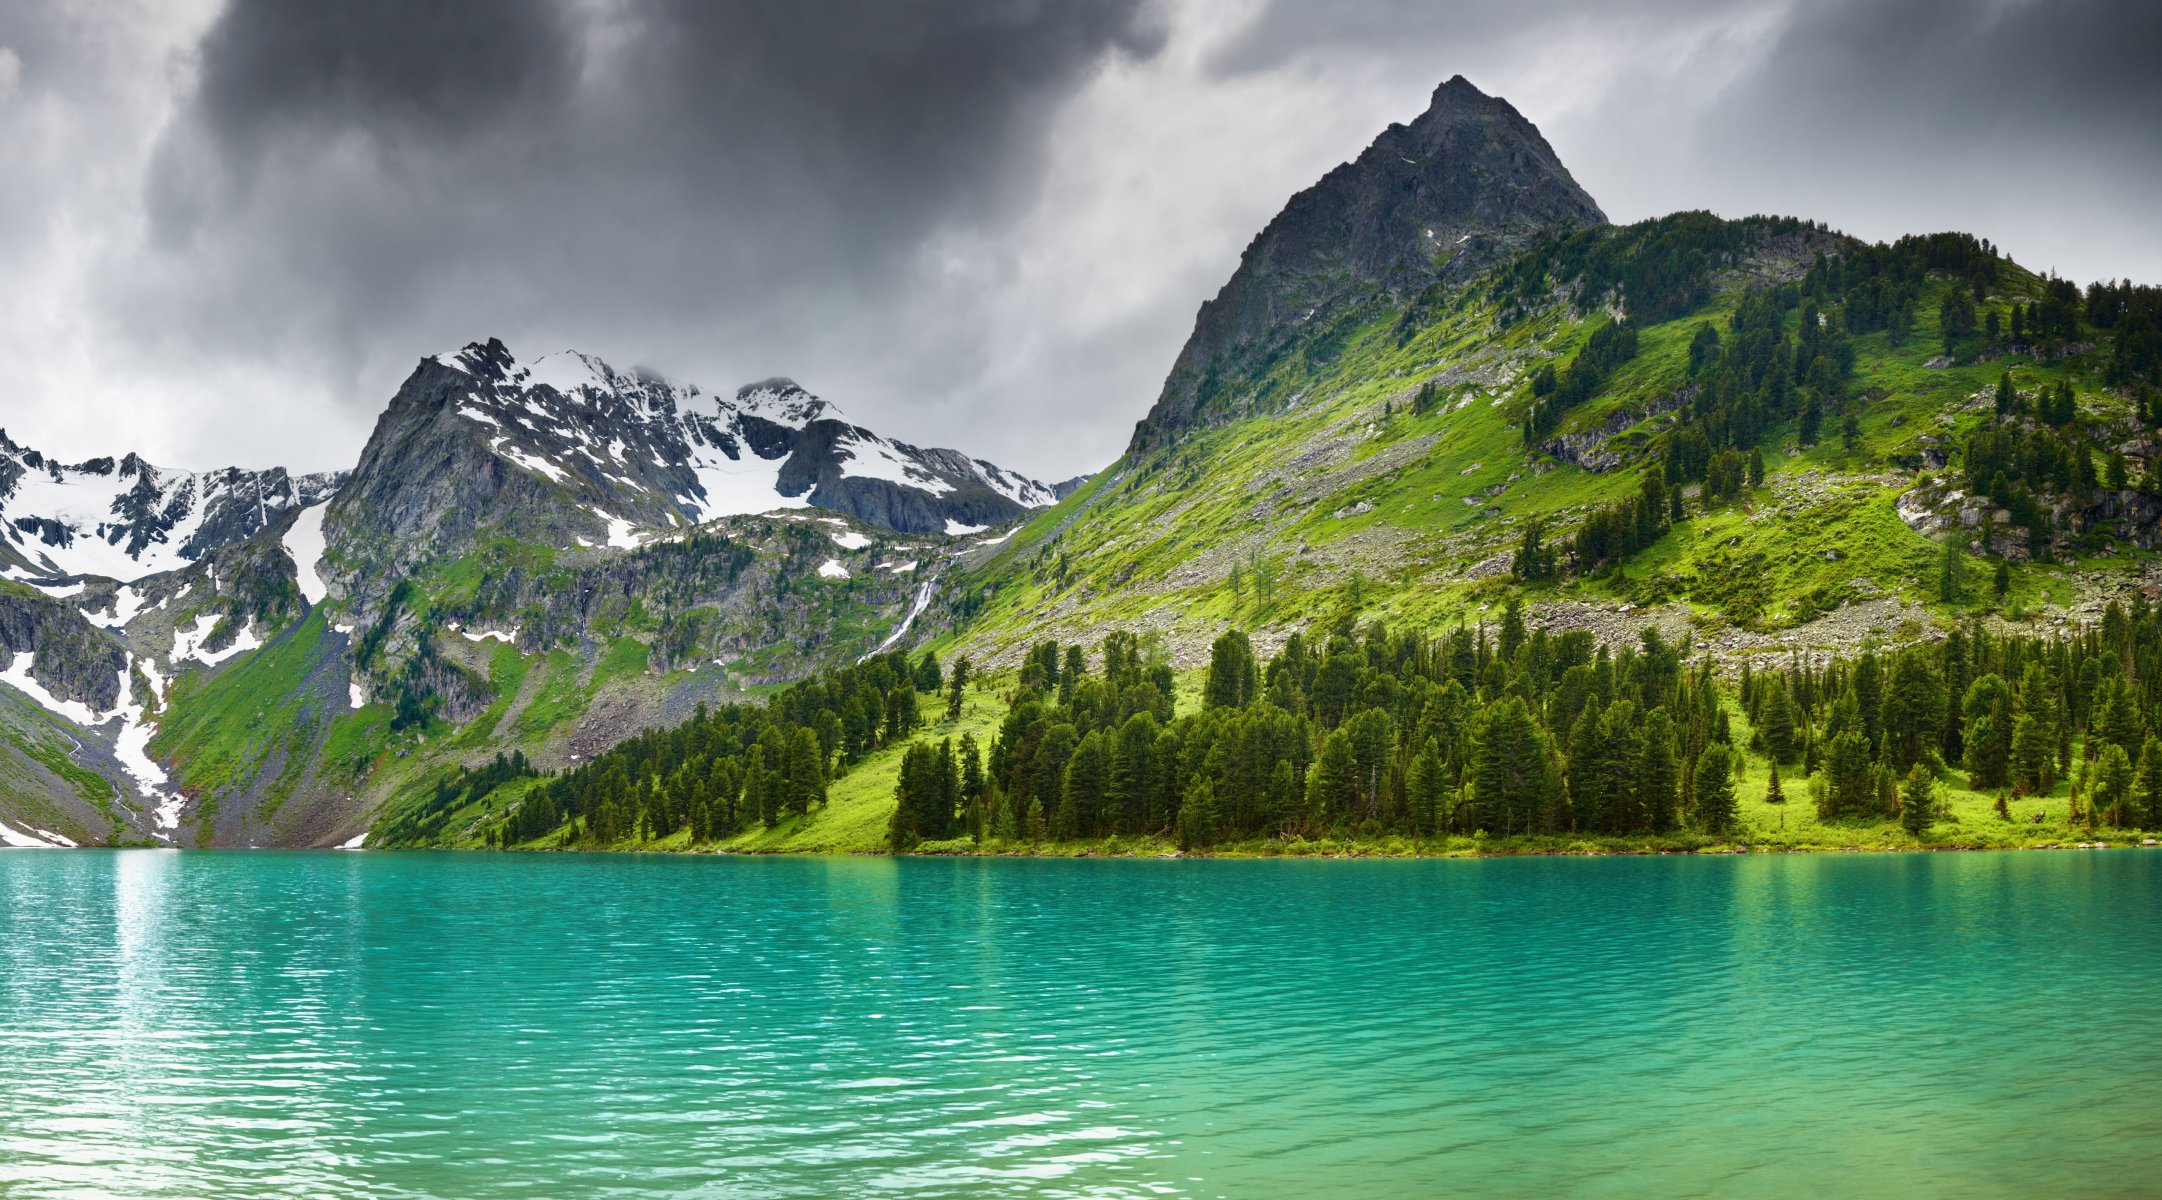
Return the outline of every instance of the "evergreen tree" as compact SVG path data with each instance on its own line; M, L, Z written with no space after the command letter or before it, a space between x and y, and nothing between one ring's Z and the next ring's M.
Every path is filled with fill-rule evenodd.
M1543 733L1519 696L1505 696L1485 710L1475 727L1472 776L1474 820L1479 828L1502 834L1532 833L1548 797L1547 748Z
M1654 708L1645 715L1641 731L1642 750L1637 772L1636 792L1646 829L1651 832L1666 832L1675 826L1680 768L1677 756L1675 723L1667 709L1662 706Z
M1242 708L1255 697L1258 674L1250 642L1243 631L1231 630L1222 635L1212 644L1210 662L1204 687L1204 704L1211 708Z
M1738 813L1730 753L1725 745L1715 742L1706 746L1699 756L1693 778L1693 789L1698 823L1707 831L1715 835L1722 835L1733 829Z
M1938 577L1938 591L1940 602L1956 606L1963 603L1966 575L1966 554L1961 538L1948 534L1941 541L1940 559Z
M2140 827L2150 829L2162 828L2162 738L2150 734L2144 742L2134 783L2131 807L2136 824Z
M2116 744L2108 744L2102 748L2089 775L2091 783L2087 799L2093 810L2113 825L2124 826L2137 824L2136 805L2129 803L2134 799L2135 769L2126 749Z
M1308 772L1305 801L1307 811L1316 819L1329 824L1352 817L1359 795L1360 779L1349 732L1339 727L1328 735Z
M2055 776L2055 749L2053 733L2043 720L2030 713L2022 713L2015 718L2010 753L2013 781L2030 794L2045 794L2053 787Z
M787 807L798 815L806 814L814 807L824 805L826 798L826 777L823 751L813 730L808 728L797 728L789 737L789 754L787 768Z
M1922 837L1934 820L1935 796L1935 781L1926 767L1920 763L1915 763L1908 772L1900 798L1900 814L1902 827L1911 835L1918 839Z
M1407 778L1407 797L1415 833L1429 835L1438 831L1449 788L1446 769L1437 739L1430 736L1423 743L1418 754L1412 759Z
M962 715L965 698L965 690L973 672L970 659L964 656L956 660L950 673L947 688L946 721L958 721Z

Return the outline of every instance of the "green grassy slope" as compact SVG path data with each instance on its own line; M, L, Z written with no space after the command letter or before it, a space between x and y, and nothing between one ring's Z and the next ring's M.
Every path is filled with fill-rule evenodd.
M1120 462L1017 534L969 580L972 623L937 646L1005 664L1040 637L1092 642L1112 626L1163 631L1188 665L1225 626L1256 630L1260 644L1353 607L1366 616L1436 624L1471 618L1506 596L1604 608L1672 604L1707 636L1727 631L1776 639L1856 599L1898 598L1925 624L1983 608L2022 617L2141 572L2150 559L2104 536L2088 539L2071 567L2011 564L2011 593L2000 602L1987 589L1988 565L1975 562L1960 606L1937 599L1938 546L1900 520L1894 503L1928 473L1924 453L1956 447L1991 414L1986 396L2006 370L2027 390L2069 382L2089 418L2121 418L2127 401L2100 385L2106 353L2093 345L2042 361L2023 353L1971 355L1945 365L1935 311L1954 281L1936 273L1923 280L1914 329L1898 343L1883 331L1856 335L1850 388L1862 428L1855 446L1844 447L1833 417L1815 445L1799 446L1793 419L1775 425L1756 445L1766 464L1765 485L1692 514L1619 572L1520 589L1506 579L1510 556L1529 518L1547 521L1550 541L1565 539L1588 511L1631 495L1675 396L1689 383L1688 340L1701 322L1724 330L1746 291L1798 276L1808 257L1767 253L1757 262L1717 274L1706 304L1640 328L1640 351L1558 427L1557 436L1617 428L1605 443L1623 462L1595 472L1526 447L1519 430L1529 374L1544 362L1566 366L1607 313L1554 302L1509 325L1500 322L1502 301L1475 287L1451 296L1405 337L1399 310L1378 310L1324 359L1293 355L1252 386L1261 412L1191 433L1171 450ZM2039 294L2041 280L2007 262L1986 303L2001 309ZM1423 414L1412 409L1421 385L1432 383L1438 402Z
M1210 848L1212 856L1436 856L1733 851L1805 852L1934 848L2007 848L2138 843L2144 834L2069 821L2069 783L2061 781L2049 794L2013 800L2009 822L1994 812L1994 795L1968 788L1964 771L1949 770L1940 786L1945 816L1920 837L1911 836L1895 819L1820 820L1798 766L1782 770L1783 804L1765 801L1770 766L1761 755L1744 754L1745 772L1738 782L1740 813L1735 831L1719 838L1689 829L1658 837L1539 836L1506 838L1483 836L1280 839L1236 841ZM686 830L655 839L633 837L605 846L581 840L576 848L639 852L885 854L899 766L908 742L875 751L831 783L826 807L726 838L695 842ZM1124 836L1099 839L1020 841L958 839L920 844L917 853L1077 856L1158 856L1179 852L1172 838ZM960 721L931 723L909 743L972 735L986 746L1006 712L1015 681L1009 672L979 682ZM485 803L459 811L452 833L435 843L448 848L480 848L480 823L517 802L533 780L498 788ZM1179 711L1190 711L1198 702L1200 672L1179 676ZM1744 713L1731 708L1737 746L1747 743L1751 730ZM547 851L559 845L552 836L516 848ZM939 699L925 695L926 712Z

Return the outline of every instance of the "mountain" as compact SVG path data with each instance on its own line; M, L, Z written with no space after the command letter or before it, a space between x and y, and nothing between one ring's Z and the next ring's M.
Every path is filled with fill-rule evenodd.
M1294 196L1247 247L1233 276L1201 310L1153 408L1136 428L1130 450L1142 452L1171 443L1198 421L1227 419L1251 410L1246 385L1296 341L1323 330L1325 343L1341 335L1376 303L1400 303L1440 283L1470 278L1540 232L1605 224L1604 213L1572 178L1535 126L1504 100L1488 96L1458 75L1437 88L1426 111L1408 125L1391 125L1358 156Z
M344 472L292 476L282 468L188 472L156 467L133 453L67 465L11 440L0 430L0 571L19 579L71 579L92 575L125 581L185 567L209 551L244 540L290 508L316 504L335 492L344 480Z
M1513 598L1534 623L1627 646L1649 627L1733 664L1756 657L1856 652L1865 642L1940 637L1967 617L2056 630L2155 594L2162 569L2145 550L2162 543L2162 402L2162 291L2120 284L2080 288L2014 263L1983 238L1946 232L1871 244L1801 219L1683 214L1609 226L1514 109L1452 79L1423 115L1295 198L1253 243L1171 369L1160 397L1122 458L942 587L961 593L971 622L932 648L1007 667L1043 640L1094 645L1112 630L1159 638L1176 664L1198 666L1225 627L1244 628L1262 650L1377 618L1427 628L1488 622ZM1422 265L1407 206L1426 184L1417 147L1452 135L1468 192L1432 185L1463 218L1465 253ZM1509 145L1507 172L1464 147Z
M925 610L933 578L979 549L974 537L1055 501L1052 488L956 451L918 447L875 434L787 379L760 381L727 398L571 351L521 362L493 339L423 360L391 399L352 472L297 477L281 470L192 473L157 468L132 455L67 465L0 439L0 763L0 836L28 840L152 840L234 846L345 841L372 810L468 756L509 752L557 766L696 709L872 651L907 628L946 620Z
M116 462L61 469L14 451L0 623L0 839L260 845L649 845L866 851L886 844L898 771L944 769L908 714L933 711L924 651L971 660L982 680L936 736L974 736L1021 827L1098 828L1077 804L1019 808L1022 791L1065 786L1057 745L1101 765L1145 716L1183 748L1147 771L1150 813L1177 812L1219 719L1296 720L1267 776L1275 812L1348 705L1436 735L1457 771L1466 724L1423 702L1443 646L1466 697L1528 696L1558 755L1576 753L1576 702L1652 660L1788 671L1814 695L1828 660L1878 647L1930 672L1929 645L2003 646L2000 635L2149 613L2162 584L2162 289L2070 285L1961 232L1868 243L1807 220L1689 213L1610 226L1515 109L1452 79L1423 114L1291 201L1207 306L1125 455L1092 478L1046 487L951 451L921 449L869 432L786 379L719 396L574 353L520 360L494 340L420 361L343 481L191 476ZM1258 834L1251 785L1224 775L1197 819ZM1201 680L1228 629L1277 666ZM1204 685L1223 702L1196 724L1173 710ZM819 762L835 770L831 809L809 805ZM1713 720L1694 689L1694 749Z
M491 534L563 547L605 545L628 548L659 532L725 518L813 506L903 533L959 533L1010 523L1026 511L1056 501L1051 488L956 451L911 447L849 422L838 409L785 378L746 385L729 400L645 372L619 370L592 355L563 351L522 363L493 339L422 361L391 399L332 514L333 547L350 550L365 536L386 554L355 554L356 569L402 568Z

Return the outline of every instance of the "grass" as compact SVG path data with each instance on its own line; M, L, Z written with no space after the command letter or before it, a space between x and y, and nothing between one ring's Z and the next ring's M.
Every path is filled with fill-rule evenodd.
M1584 513L1636 490L1636 465L1595 473L1526 453L1516 424L1523 377L1539 361L1565 363L1606 315L1551 311L1500 329L1476 292L1463 293L1401 346L1387 312L1349 330L1325 362L1292 352L1251 388L1255 415L1193 429L1171 449L1116 463L1067 500L1037 516L966 580L983 601L971 623L934 641L934 649L1002 662L1041 637L1091 641L1110 625L1169 629L1194 648L1227 626L1284 630L1330 620L1350 606L1350 580L1359 578L1361 616L1440 626L1468 617L1516 592L1637 603L1681 602L1702 617L1767 632L1794 628L1867 593L1902 597L1939 621L1979 613L2027 614L2070 604L2097 567L2126 574L2154 563L2154 555L2101 535L2073 564L2014 564L2008 596L1990 590L1991 561L1974 558L1959 611L1936 601L1937 544L1907 527L1894 509L1926 447L1956 450L1990 416L1971 400L2011 369L2026 390L2070 380L2088 411L2122 416L2123 401L2100 387L2098 354L2038 364L2023 354L1930 367L1941 350L1933 316L1946 282L1931 282L1919 306L1925 318L1901 345L1880 332L1857 336L1851 388L1862 416L1859 444L1848 450L1828 415L1820 443L1800 449L1791 420L1762 438L1768 485L1684 521L1615 577L1525 589L1468 570L1513 550L1526 518L1546 518L1551 540L1564 540ZM1697 311L1640 329L1640 353L1613 373L1602 392L1563 420L1562 433L1603 427L1616 413L1644 413L1687 383L1687 341L1701 322L1724 330L1744 285L1737 279ZM1268 599L1230 587L1231 566L1273 565L1278 583ZM1439 380L1439 404L1422 415L1409 411L1411 395L1426 380ZM1664 420L1654 417L1616 435L1613 444L1643 446ZM2000 296L2027 296L2036 281L2008 263ZM1830 491L1825 501L1781 503L1781 494L1805 487ZM1495 374L1470 368L1510 359L1518 365Z
M1569 834L1509 837L1465 835L1415 837L1398 834L1247 839L1195 852L1216 857L1352 857L1757 852L1893 851L1932 848L2026 848L2094 842L2136 844L2142 832L2105 828L2091 832L2084 823L2068 821L2069 789L2064 783L2047 796L2012 801L2009 823L1995 815L1994 796L1966 787L1964 772L1950 771L1938 786L1945 817L1918 840L1893 819L1819 820L1797 764L1782 769L1783 805L1765 802L1770 766L1761 756L1744 754L1746 773L1737 781L1738 819L1734 829L1720 836L1685 827L1663 835L1621 837ZM894 745L870 754L830 784L828 804L810 813L713 841L694 842L686 830L653 840L626 840L606 847L581 842L576 848L667 853L886 854L895 782L905 745ZM1125 835L1093 839L975 842L967 838L921 844L913 853L1069 857L1147 857L1180 852L1168 837ZM986 749L1005 714L1010 675L989 676L970 692L969 705L959 722L938 722L919 732L912 742L973 735ZM504 810L533 780L501 788L482 805L460 811L451 825L465 832L442 843L447 847L479 846L479 822ZM1200 672L1184 672L1178 678L1178 709L1191 712L1199 702ZM1734 736L1739 744L1750 736L1746 720L1734 711ZM520 849L557 848L552 834ZM937 699L925 696L926 712Z
M259 770L274 750L284 743L288 731L305 723L314 706L308 704L302 686L315 664L326 624L319 610L223 671L205 678L202 672L189 672L174 683L158 733L152 738L151 752L174 764L176 782L192 794L213 794Z

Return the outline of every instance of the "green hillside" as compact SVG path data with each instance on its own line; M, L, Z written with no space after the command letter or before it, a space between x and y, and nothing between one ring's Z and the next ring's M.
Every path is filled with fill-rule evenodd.
M1188 664L1222 627L1246 626L1264 642L1343 611L1430 624L1469 619L1514 593L1561 619L1625 604L1740 648L1801 643L1852 648L1869 621L1889 633L1981 611L2026 620L2131 586L2145 562L2126 523L2082 518L2104 498L2108 452L2145 432L2137 381L2087 299L1953 234L1873 249L1791 220L1724 221L1686 214L1627 228L1594 230L1544 242L1478 283L1369 307L1312 335L1260 377L1219 386L1254 413L1196 427L1172 447L1125 458L1012 538L954 606L969 619L944 645L1006 663L1038 637L1090 640L1112 626L1163 630ZM1901 496L1937 497L1958 476L1968 438L1998 421L1992 394L2008 372L2030 413L2048 391L2070 387L2079 419L2058 440L2088 448L2096 476L2069 489L2039 478L2027 498L2064 506L2038 541L2007 521L1991 550L1967 527L1955 603L1944 601L1941 545L1898 515ZM1664 519L1644 542L1597 553L1573 540L1593 514L1636 498L1647 476L1682 495L1680 520ZM1513 556L1534 524L1559 554L1552 578L1510 578ZM1595 370L1586 349L1602 332L1627 325L1635 353ZM1538 394L1543 375L1576 392L1565 408ZM1844 606L1875 600L1863 622L1825 621ZM2048 432L2036 416L2004 421L2028 437ZM2028 332L2070 307L2070 327ZM1997 559L2006 559L2006 592L1995 590ZM1707 327L1718 345L1691 355Z

